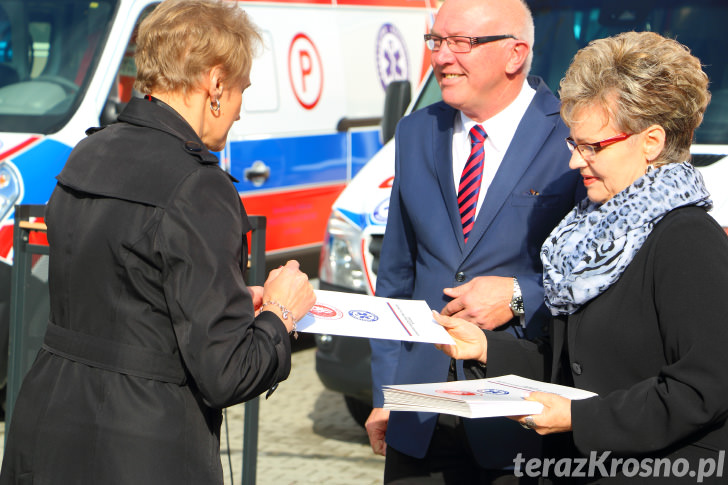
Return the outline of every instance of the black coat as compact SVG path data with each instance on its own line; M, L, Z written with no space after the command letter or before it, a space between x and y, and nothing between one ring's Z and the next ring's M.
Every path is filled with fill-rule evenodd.
M693 470L697 470L700 459L713 459L718 463L720 450L728 450L728 293L728 239L723 231L702 208L688 207L671 211L658 223L620 279L602 294L565 319L557 318L553 325L555 361L555 370L561 381L600 394L597 398L571 402L573 439L580 454L611 452L616 457L688 459ZM656 483L668 483L671 478L683 483L695 483L695 479L673 477L657 478ZM724 469L720 481L725 481L728 469Z
M60 175L47 209L50 267L51 320L45 343L21 388L9 433L0 482L46 484L206 484L223 482L219 450L221 408L252 398L287 377L290 370L290 342L285 326L275 314L266 311L256 317L244 278L247 250L244 235L250 228L240 197L229 178L186 121L165 104L133 99L120 117L120 122L90 135L76 147Z

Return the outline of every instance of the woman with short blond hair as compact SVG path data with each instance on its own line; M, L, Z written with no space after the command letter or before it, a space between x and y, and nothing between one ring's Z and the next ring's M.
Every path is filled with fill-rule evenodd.
M60 175L46 212L50 250L49 276L51 312L43 347L22 385L11 422L0 477L1 484L223 484L220 450L221 409L253 398L287 378L291 367L290 333L316 300L311 285L294 260L271 272L263 287L249 287L244 280L248 250L245 235L251 227L237 191L212 151L222 150L230 127L240 116L243 92L248 86L253 53L261 41L257 30L235 2L207 0L165 0L141 23L136 54L140 74L136 85L146 96L132 99L115 124L88 132L89 136L75 148Z

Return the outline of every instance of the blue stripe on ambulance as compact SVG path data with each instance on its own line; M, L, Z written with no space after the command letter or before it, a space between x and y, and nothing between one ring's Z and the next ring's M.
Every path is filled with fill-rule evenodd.
M46 138L36 145L11 159L22 176L25 194L22 201L16 202L26 204L46 204L56 184L55 176L61 171L71 151L72 147L51 139Z
M345 133L239 141L230 143L231 174L241 182L235 184L239 192L252 192L275 189L286 189L294 187L347 181L347 176L353 177L381 147L378 130ZM270 177L262 186L256 187L246 179L243 172L257 160L263 161L270 169ZM351 174L347 174L347 136L351 147Z

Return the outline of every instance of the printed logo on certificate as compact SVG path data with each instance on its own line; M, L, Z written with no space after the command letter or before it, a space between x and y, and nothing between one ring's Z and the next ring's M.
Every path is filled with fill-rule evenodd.
M476 391L476 392L482 395L506 395L510 394L510 392L506 390L500 389L480 389Z
M468 391L458 390L439 390L439 389L435 391L438 393L453 395L458 395L473 396L477 395L476 393Z
M323 304L316 303L311 309L308 313L318 318L328 320L335 320L343 318L343 312L340 310L332 306Z
M377 315L371 312L363 310L351 310L347 312L349 316L358 320L366 322L376 322L379 318Z
M445 394L467 396L474 396L497 395L506 395L510 394L509 391L501 389L479 389L470 391L470 390L443 389L439 389L434 392Z

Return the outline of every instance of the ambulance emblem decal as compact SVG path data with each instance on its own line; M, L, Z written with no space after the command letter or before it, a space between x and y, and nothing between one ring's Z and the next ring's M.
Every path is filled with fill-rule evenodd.
M372 212L369 217L371 223L377 225L385 225L387 221L389 206L389 196L386 199L382 201L376 206Z
M402 36L395 26L386 22L379 30L376 51L376 61L379 77L382 85L385 90L390 83L395 81L408 79L408 59L404 40Z

